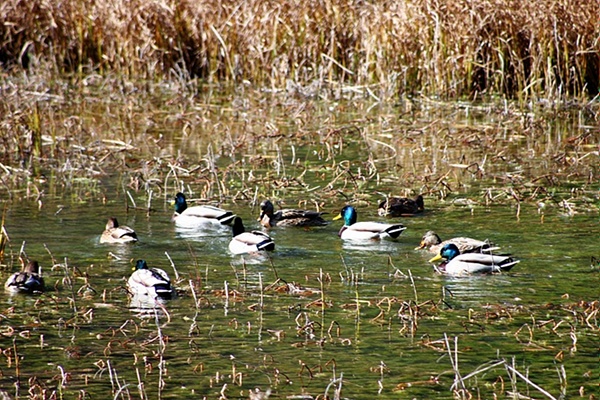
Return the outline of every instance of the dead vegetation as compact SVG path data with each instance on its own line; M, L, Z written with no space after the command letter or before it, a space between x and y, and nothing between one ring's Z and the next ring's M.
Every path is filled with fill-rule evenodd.
M600 5L596 1L558 2L548 0L533 3L510 0L491 0L348 2L334 0L301 2L289 1L122 1L103 2L66 0L48 2L8 0L0 8L0 25L6 27L0 34L0 63L10 69L25 68L31 71L46 69L57 75L72 73L79 77L95 74L122 76L130 80L188 80L195 77L208 82L249 82L253 85L275 89L288 88L302 95L317 95L320 88L334 88L338 85L366 87L370 95L380 98L416 93L454 98L469 96L474 99L483 94L501 94L524 101L534 98L562 99L566 96L596 95L599 87L600 63L598 46Z

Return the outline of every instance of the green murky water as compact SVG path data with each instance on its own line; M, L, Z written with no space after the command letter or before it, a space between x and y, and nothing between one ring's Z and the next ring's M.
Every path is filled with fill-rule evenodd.
M7 201L5 226L11 240L5 259L13 264L24 241L27 255L42 262L48 290L45 295L29 297L0 294L1 366L0 386L10 394L66 397L115 398L248 398L249 389L272 390L271 398L313 398L340 387L342 398L451 398L454 373L444 338L458 347L458 370L464 376L478 368L503 359L557 398L563 389L569 398L592 395L598 388L598 307L600 275L590 258L598 255L598 183L583 185L589 201L567 216L564 207L549 205L542 220L536 202L522 202L518 219L515 203L482 201L481 193L489 187L494 195L502 191L507 174L519 174L522 169L543 170L549 146L561 135L552 129L543 144L529 139L526 133L507 133L504 162L482 161L487 155L485 136L477 135L478 144L451 143L449 134L402 136L366 125L363 134L351 130L322 132L308 129L305 135L292 138L293 124L277 114L274 118L278 133L249 145L232 157L222 155L215 161L221 173L229 168L225 189L210 185L204 173L180 178L187 188L217 196L220 190L230 190L222 206L240 214L248 227L258 228L253 195L286 199L286 207L295 207L302 199L317 200L332 218L348 199L357 204L360 220L381 220L375 207L382 193L402 194L399 184L408 184L418 172L442 169L441 162L464 165L449 170L455 190L442 200L433 193L447 189L431 184L424 215L401 220L408 228L398 241L359 246L344 245L337 236L340 221L315 229L280 228L270 231L278 246L270 258L233 257L226 249L231 234L227 229L197 233L177 230L170 221L171 210L165 199L173 196L176 185L164 187L164 195L154 195L151 213L124 207L131 202L123 190L134 174L112 175L92 185L57 190L49 181L41 205L20 192ZM414 250L423 233L433 228L444 238L463 235L491 240L522 260L510 273L496 276L453 278L436 275L427 261L430 256ZM144 314L132 309L124 287L134 261L140 258L166 270L175 281L171 259L178 273L179 298L167 302L164 310ZM467 389L485 399L515 391L541 398L542 394L519 378L512 382L503 364L464 381ZM137 230L141 242L128 247L97 244L108 215ZM162 150L194 159L216 144L199 135L175 136ZM233 121L229 142L209 150L222 154L242 140L239 121ZM344 127L355 114L318 112L313 123L336 117ZM474 180L472 170L462 167L475 162L487 170L484 179ZM139 207L148 203L148 191L128 189ZM290 294L280 289L286 281L308 289L300 294ZM382 128L391 114L369 110ZM331 173L339 165L349 165L353 175ZM474 125L492 123L462 116L461 120ZM478 204L466 207L453 200L475 199ZM367 161L370 153L377 156L375 172ZM412 168L393 169L400 159ZM301 174L306 186L292 184ZM557 372L564 368L566 381L561 381ZM273 178L265 190L264 177ZM5 280L12 271L2 271ZM311 200L304 207L315 208Z

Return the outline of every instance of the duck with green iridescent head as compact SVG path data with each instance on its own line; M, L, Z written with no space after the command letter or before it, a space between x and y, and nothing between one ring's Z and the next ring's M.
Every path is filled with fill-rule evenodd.
M230 225L235 217L232 212L210 205L204 205L188 207L185 195L180 192L175 195L174 204L175 210L172 219L176 226L184 228L196 228L211 227Z
M344 225L340 230L338 234L342 240L365 241L387 239L397 239L406 228L401 224L390 224L366 221L357 222L358 215L356 209L350 205L346 205L341 210L339 215L333 218L333 220L344 219Z
M490 274L494 273L507 272L515 265L521 261L516 259L508 255L495 255L487 253L469 253L461 254L457 246L452 243L448 243L441 248L439 254L429 260L430 264L442 259L446 260L434 268L441 274L454 275Z

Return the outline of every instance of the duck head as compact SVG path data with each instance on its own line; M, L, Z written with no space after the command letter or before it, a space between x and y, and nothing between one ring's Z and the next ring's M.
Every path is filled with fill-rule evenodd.
M175 212L179 214L180 214L187 208L187 204L185 196L183 193L180 192L175 195L174 203L175 207Z
M107 222L105 228L107 230L119 227L119 224L116 218L114 217L110 217Z
M429 260L430 263L437 261L441 259L446 259L448 262L457 256L461 254L458 248L455 244L451 243L445 245L440 249L440 253L436 256Z
M440 244L442 241L440 237L433 231L427 231L423 236L420 243L420 246L415 249L419 250L417 249L423 249L430 246L434 246Z
M419 211L424 211L424 200L422 195L418 195L415 199L415 202Z
M134 271L137 270L149 269L147 264L145 260L139 259L141 260L137 260L135 267L133 269Z
M260 205L261 213L259 219L259 221L263 219L265 215L269 216L269 217L273 215L274 211L274 207L271 201L269 200L264 200Z
M34 260L30 260L27 264L23 266L22 271L28 273L32 273L40 275L41 273L41 268L38 262Z
M233 237L237 236L245 232L245 227L244 227L242 219L240 217L236 217L233 221L232 229L233 233Z
M347 205L341 209L340 214L333 218L333 220L337 220L343 218L346 226L349 226L357 222L357 213L353 206Z

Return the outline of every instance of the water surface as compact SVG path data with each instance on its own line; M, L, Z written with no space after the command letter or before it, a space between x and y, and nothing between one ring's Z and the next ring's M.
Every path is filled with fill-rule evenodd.
M517 185L506 184L525 169L542 172L554 134L534 143L525 133L506 132L506 148L495 163L481 134L476 134L478 143L454 143L452 132L412 136L385 129L395 118L389 109L366 112L380 123L355 122L357 129L318 130L319 123L334 117L344 127L360 117L344 108L331 110L315 102L313 116L300 128L277 108L271 118L273 134L244 139L243 124L255 127L253 111L221 128L232 132L219 146L209 134L174 135L161 150L190 160L186 168L198 161L198 171L165 177L156 159L135 171L114 169L97 181L60 189L51 179L36 186L46 189L41 204L21 191L3 197L6 206L5 227L11 240L5 254L4 280L16 267L22 243L28 256L41 261L48 291L37 297L0 295L3 367L0 387L24 398L29 390L41 398L55 392L70 398L84 392L93 397L199 398L248 398L249 389L272 390L271 398L329 395L340 385L343 398L453 398L454 373L445 344L457 341L460 372L464 376L487 363L503 359L558 398L563 389L569 398L593 394L598 380L598 305L599 269L590 259L598 255L598 184L574 179L571 185L584 191L590 200L575 199L575 213L550 200L544 209L535 201L523 201L517 217L516 203L507 196L486 202L486 193L496 196ZM343 243L337 235L341 221L320 228L279 228L270 231L277 250L267 257L239 257L228 254L229 229L196 232L178 229L171 223L170 199L181 187L239 214L249 228L257 229L258 203L265 197L285 201L285 207L323 208L330 220L347 201L359 209L359 220L384 221L375 210L383 195L416 192L420 175L447 173L447 186L424 179L426 214L399 219L408 227L398 241L356 245ZM452 278L436 274L427 260L432 256L415 250L423 234L433 228L443 238L467 236L491 240L522 261L509 274ZM141 312L126 294L125 283L136 260L142 258L170 273L180 297L165 303L163 309ZM541 398L540 393L517 378L514 388L503 365L466 380L466 389L486 399L515 391ZM130 246L101 245L97 242L109 215L137 230L140 242ZM462 113L459 119L480 133L493 122ZM569 199L569 188L555 187L553 197ZM305 289L294 295L282 290L286 282ZM152 212L145 212L150 187L153 191ZM139 209L127 209L128 190ZM567 380L562 386L556 371L564 367ZM486 171L478 173L468 166L475 161ZM223 186L210 181L215 171Z

